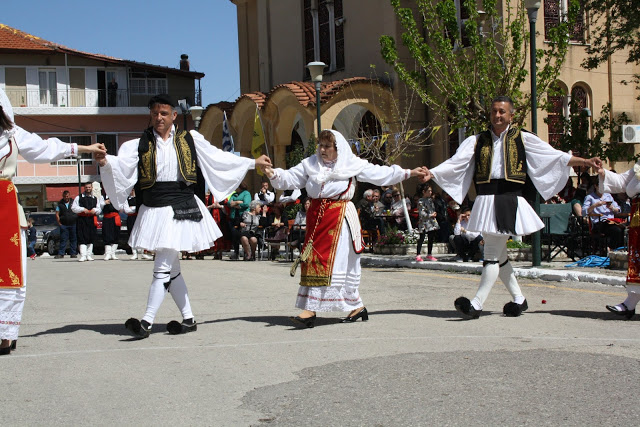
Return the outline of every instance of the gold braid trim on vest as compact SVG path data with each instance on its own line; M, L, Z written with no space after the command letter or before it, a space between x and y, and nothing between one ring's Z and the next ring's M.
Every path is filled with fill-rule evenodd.
M138 167L138 182L142 191L150 188L155 184L157 176L157 165L156 161L157 155L155 136L152 128L148 128L144 133L140 140L139 158ZM177 156L180 175L185 182L197 184L197 174L196 157L192 150L195 150L195 144L192 137L187 131L176 129L173 141Z
M505 180L524 184L526 179L526 157L520 129L512 127L507 132L503 145L503 150L505 173ZM474 179L476 184L483 184L491 182L491 173L493 158L493 141L490 130L486 130L478 135L476 142L475 155L475 170Z

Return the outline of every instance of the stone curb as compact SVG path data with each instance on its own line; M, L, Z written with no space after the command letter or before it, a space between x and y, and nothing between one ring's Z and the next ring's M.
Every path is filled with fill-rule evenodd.
M514 267L514 271L517 277L545 280L546 281L572 281L589 282L615 286L625 286L626 282L626 278L586 272L580 271L568 271L549 269ZM368 267L393 267L423 269L481 274L483 266L476 264L436 261L419 262L400 258L384 257L374 257L363 255L361 258L361 265Z

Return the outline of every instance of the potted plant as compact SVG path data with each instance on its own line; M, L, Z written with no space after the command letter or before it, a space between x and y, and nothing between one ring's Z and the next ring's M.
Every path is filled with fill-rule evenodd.
M415 233L404 232L399 230L396 228L390 228L383 234L380 237L373 247L373 252L377 254L388 255L406 255L409 247L417 242L417 238Z

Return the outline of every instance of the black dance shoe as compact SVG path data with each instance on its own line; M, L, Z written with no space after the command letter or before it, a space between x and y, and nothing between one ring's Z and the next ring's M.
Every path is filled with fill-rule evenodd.
M518 304L514 302L508 302L503 308L503 314L507 317L519 317L522 313L528 309L528 304L525 298L522 304Z
M129 318L125 323L125 327L131 332L133 336L139 339L143 339L149 337L150 332L151 328L151 324L145 320L140 320L133 318Z
M17 346L17 339L15 340L13 340L11 345L10 347L12 351L16 350Z
M302 326L302 328L314 328L315 325L316 315L312 315L314 316L303 318L299 316L291 317L290 316L290 320L291 320L295 323L297 327Z
M355 322L359 319L362 319L362 321L368 321L368 312L365 306L363 309L356 314L352 316L349 316L341 320L341 323L351 323Z
M169 334L174 335L187 333L197 331L197 324L193 317L189 319L184 319L182 323L176 321L172 321L167 324L167 330Z
M606 305L607 310L618 315L624 316L628 319L631 319L635 314L635 309L629 310L627 306L623 303L619 304L624 307L624 310L620 310L617 306Z
M9 355L11 351L11 347L10 346L8 347L0 348L0 356L3 355Z
M478 319L483 310L476 310L474 306L473 306L468 298L464 297L460 297L455 300L454 305L455 309L460 313L461 313L464 318L471 319Z

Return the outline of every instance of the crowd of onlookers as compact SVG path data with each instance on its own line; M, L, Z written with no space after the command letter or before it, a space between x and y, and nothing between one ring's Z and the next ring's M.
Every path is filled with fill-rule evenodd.
M563 190L546 202L555 204L570 203L573 215L579 219L579 224L586 229L590 235L602 236L606 241L606 246L611 249L616 249L625 246L624 238L626 229L629 224L629 218L631 211L631 201L626 193L611 194L607 193L601 193L598 187L598 177L583 173L578 179L578 185L574 187L573 178L569 179Z

